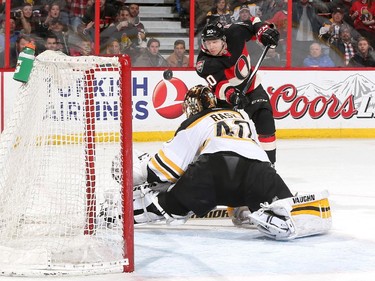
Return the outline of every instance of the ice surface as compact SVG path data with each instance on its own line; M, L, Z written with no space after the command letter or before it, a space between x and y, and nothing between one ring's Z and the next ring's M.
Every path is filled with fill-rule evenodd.
M358 140L354 139L342 140L278 140L278 159L276 165L277 170L293 192L312 192L326 189L330 192L333 226L330 234L299 239L287 242L274 241L264 238L255 229L243 229L234 227L228 219L211 221L203 220L190 220L187 224L176 227L168 227L162 224L158 225L135 227L135 272L128 274L115 274L95 276L42 278L42 280L89 281L116 281L120 280L141 281L157 280L170 281L208 281L212 280L227 281L232 280L239 281L243 280L302 281L322 280L337 281L375 281L375 140ZM135 148L153 153L160 149L161 143L134 143ZM11 277L0 277L0 281L17 280L31 280L27 278Z

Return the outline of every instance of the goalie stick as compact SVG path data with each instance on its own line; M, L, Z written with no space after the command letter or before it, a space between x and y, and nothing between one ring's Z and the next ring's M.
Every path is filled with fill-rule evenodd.
M208 212L205 216L201 217L197 217L194 213L190 218L191 219L218 219L229 218L229 216L228 211L226 206L218 206L218 207ZM140 185L138 185L133 187L133 193L135 192L139 192L141 188L151 188L151 189L157 185L158 184L152 183L144 183Z

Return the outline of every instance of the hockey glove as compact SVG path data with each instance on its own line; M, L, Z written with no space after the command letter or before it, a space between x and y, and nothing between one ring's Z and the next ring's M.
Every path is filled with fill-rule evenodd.
M257 35L257 37L260 42L265 46L270 45L272 49L277 47L280 36L280 33L275 29L268 25L264 25L258 30Z
M240 93L233 87L231 87L227 89L226 94L226 98L228 103L232 104L234 109L236 110L239 109L244 109L247 105L249 102L246 96L241 93Z

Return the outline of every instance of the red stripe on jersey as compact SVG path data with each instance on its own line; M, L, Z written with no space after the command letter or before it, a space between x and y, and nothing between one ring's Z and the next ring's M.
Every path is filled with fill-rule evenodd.
M220 90L223 86L224 84L228 84L230 85L228 80L223 80L221 81L216 85L214 94L218 100L219 99L222 100L222 98L220 96Z
M276 137L275 135L269 136L265 136L259 135L258 138L260 142L266 143L266 142L268 143L276 141Z

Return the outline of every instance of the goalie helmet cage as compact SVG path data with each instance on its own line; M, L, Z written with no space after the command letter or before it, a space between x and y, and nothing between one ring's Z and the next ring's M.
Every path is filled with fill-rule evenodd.
M28 83L21 85L16 96L12 114L0 139L0 275L33 276L80 275L116 272L132 272L134 268L134 240L132 191L132 142L131 66L128 56L110 57L98 57L94 56L70 57L59 52L45 51L37 57ZM114 178L111 171L112 160L119 155L122 160L119 168L123 179L121 186Z

